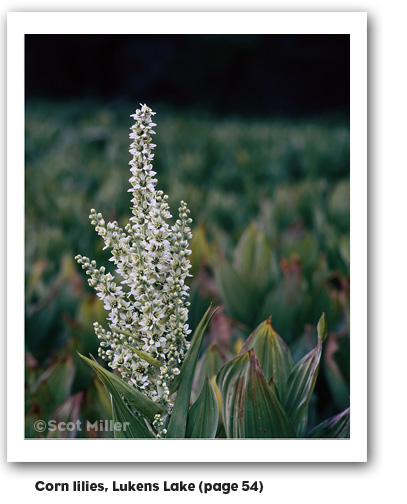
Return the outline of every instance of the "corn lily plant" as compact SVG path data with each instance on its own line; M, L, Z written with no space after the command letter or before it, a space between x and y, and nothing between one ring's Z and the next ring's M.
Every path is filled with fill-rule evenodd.
M125 421L130 428L115 430L115 437L146 438L212 438L216 437L245 438L344 437L349 436L349 412L345 411L308 432L308 407L317 377L323 342L327 334L324 314L319 320L317 346L295 365L286 344L274 330L270 319L262 323L247 340L238 356L226 363L217 373L216 382L205 375L195 402L190 406L191 392L205 330L216 310L208 309L189 341L187 278L190 274L189 247L191 218L186 203L181 201L176 222L172 226L167 222L171 217L166 195L156 188L157 180L152 166L153 158L154 112L145 104L132 116L135 122L131 129L130 163L132 215L128 224L122 229L117 222L106 223L101 214L92 209L90 213L91 222L111 253L111 260L115 268L115 276L85 256L77 255L76 259L89 276L88 283L95 289L107 312L107 328L95 321L94 330L100 342L99 356L111 370L106 369L93 358L80 356L95 372L110 395L113 420L122 425Z

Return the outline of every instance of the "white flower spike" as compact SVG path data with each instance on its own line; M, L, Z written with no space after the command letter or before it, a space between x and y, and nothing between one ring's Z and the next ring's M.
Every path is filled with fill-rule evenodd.
M135 121L131 129L130 161L132 205L132 217L123 230L116 222L105 223L103 216L92 209L90 213L91 222L104 241L105 247L111 249L111 260L114 264L116 275L108 274L103 266L97 269L96 262L78 254L75 258L89 276L88 282L96 291L108 313L107 320L110 330L106 331L97 321L94 325L95 332L100 341L99 356L108 362L111 369L117 369L127 382L163 405L170 411L169 392L170 383L179 370L189 346L186 337L191 332L188 325L188 288L185 283L190 267L188 243L192 236L189 226L191 222L186 204L182 201L179 210L179 217L172 227L167 222L171 216L167 202L168 196L156 189L157 180L152 167L154 145L151 140L156 124L151 120L155 113L145 104L132 115ZM163 365L158 369L140 357L135 350L147 353ZM160 428L161 420L157 419L155 427Z

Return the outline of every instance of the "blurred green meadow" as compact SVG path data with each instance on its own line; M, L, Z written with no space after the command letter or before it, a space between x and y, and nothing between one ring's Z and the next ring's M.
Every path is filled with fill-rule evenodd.
M148 103L157 113L154 168L157 172L158 188L164 190L174 214L181 200L187 201L193 220L190 326L193 330L210 303L224 307L214 316L205 340L197 375L214 377L224 361L238 352L250 333L263 321L272 316L273 327L289 345L295 361L316 344L316 323L324 310L329 329L310 417L310 426L349 407L349 269L350 251L349 124L344 118L332 117L291 120L217 117L195 112L178 112L164 105ZM130 215L128 134L136 104L120 102L73 101L65 102L31 100L26 102L25 231L25 262L26 437L101 437L112 436L112 432L82 431L36 433L34 420L95 421L110 418L110 403L106 392L87 366L78 358L77 353L97 355L98 341L93 331L93 322L106 320L103 305L88 285L84 273L73 259L78 252L108 266L109 255L87 218L92 207L103 214L106 221L117 220L123 228Z

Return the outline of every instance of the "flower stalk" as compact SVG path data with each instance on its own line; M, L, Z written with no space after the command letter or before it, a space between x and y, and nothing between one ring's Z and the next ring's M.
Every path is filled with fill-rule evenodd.
M114 276L103 266L98 268L95 261L79 254L75 258L89 276L88 282L96 291L108 313L107 320L109 331L102 327L98 322L94 322L94 330L100 342L98 353L111 369L118 371L123 379L153 400L166 407L167 413L171 413L170 384L179 371L189 346L187 335L191 332L188 325L188 287L185 280L190 276L189 241L192 237L190 226L192 221L186 203L182 201L178 210L179 216L172 226L168 222L171 217L167 196L160 190L156 190L157 181L152 164L154 157L153 150L156 146L152 141L155 112L144 104L131 116L135 120L129 136L132 141L129 151L132 157L130 163L132 216L123 230L116 221L106 223L101 213L91 210L89 218L96 231L104 241L104 249L110 249L115 271ZM159 414L152 424L158 436L165 436L165 420Z

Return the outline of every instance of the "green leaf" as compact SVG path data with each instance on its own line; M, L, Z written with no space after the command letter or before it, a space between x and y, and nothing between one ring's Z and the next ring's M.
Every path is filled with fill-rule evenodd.
M140 358L153 366L157 368L161 368L163 365L163 363L154 358L146 352L139 350L134 347L129 345L129 346Z
M101 419L111 419L112 411L110 395L98 377L95 373L92 377L91 385L86 392L86 402L82 410L82 414L86 417Z
M197 399L191 407L188 413L186 432L186 438L214 438L217 432L219 413L216 395L208 375L207 373L201 391Z
M282 403L294 426L298 437L303 437L306 431L308 419L308 405L315 386L318 373L322 349L322 343L326 337L327 333L327 329L325 319L325 314L323 314L318 324L318 341L316 347L298 362L292 370L287 380L282 399Z
M191 241L190 239L190 248L192 252L189 257L191 265L191 273L194 277L199 271L203 265L210 263L212 257L216 249L216 245L214 244L209 245L205 228L205 225L202 223L195 228Z
M111 398L112 408L112 413L114 425L114 434L115 438L129 438L133 439L142 438L154 438L153 434L148 429L143 418L133 414L124 402L115 385L109 378L108 375L102 372L98 369L94 368L97 375L109 393Z
M205 378L206 374L208 374L210 379L215 377L220 368L226 363L228 359L224 351L217 342L212 342L206 349L203 353L201 357L198 362L196 373L194 378L193 393L193 397L196 397L199 390L196 390L203 382Z
M220 291L221 297L226 311L229 316L250 326L253 318L253 313L256 314L256 304L253 300L253 298L245 285L243 280L226 258L221 258L215 265L215 278Z
M184 361L180 369L180 373L173 380L170 386L170 395L177 391L184 376L190 366L189 362L193 359L193 354L199 354L200 347L202 342L201 336L203 336L202 330L205 326L206 329L208 315L212 306L211 304L202 317L198 325L195 330L190 343L190 347L187 353ZM214 312L211 317L212 318L218 308ZM197 345L199 348L196 349Z
M226 434L228 438L292 438L296 437L294 429L275 392L268 384L264 376L259 362L252 348L244 354L233 359L220 370L217 377L217 384L221 392L222 400L222 415Z
M84 400L85 392L81 391L71 396L52 413L52 418L56 419L60 422L66 422L64 423L72 422L75 426L74 430L62 431L57 430L53 431L49 431L46 437L49 438L74 438L78 436L78 421L80 416L81 410L84 405Z
M271 317L259 325L248 338L242 348L239 355L246 353L252 347L259 361L266 380L270 381L271 378L278 390L281 398L283 394L286 381L290 373L294 366L290 351L288 347L283 340L275 331L271 323Z
M343 410L349 407L350 401L350 341L348 335L339 335L331 332L325 345L324 358L323 357L324 367L324 375L332 395L334 401L339 410Z
M272 274L276 268L275 260L272 254L270 246L266 240L264 232L259 231L254 224L250 224L242 235L235 250L234 257L234 263L237 271L252 295L259 297L263 296L270 285Z
M350 264L350 239L349 234L345 234L347 235L342 235L338 240L338 251L347 269L348 270L349 270Z
M212 317L216 313L217 309L209 317L210 307L209 307L196 329L192 338L191 343L184 362L181 368L180 373L173 381L170 393L174 392L178 389L177 395L167 431L167 438L185 438L189 404L193 380L199 353L205 331Z
M306 292L303 273L293 274L288 274L284 275L270 291L259 301L258 315L255 320L256 325L267 318L271 314L278 314L278 326L280 334L283 334L286 342L290 344L303 328L305 323L305 317L307 306L306 302L308 293Z
M350 407L343 411L343 412L324 421L314 428L308 433L307 438L350 438Z
M114 332L121 334L125 336L133 339L141 343L144 343L143 340L137 337L133 334L129 332L119 328L115 326L115 327L109 324L110 329Z
M103 383L107 380L115 389L119 394L123 395L127 402L137 411L152 421L156 414L164 415L166 411L164 407L154 402L145 395L133 387L129 386L123 379L105 369L96 362L80 354L79 354L82 359L97 373L99 377L103 376L105 381ZM109 392L111 393L110 387L107 387Z
M317 325L318 339L320 339L322 343L323 342L324 342L327 336L328 332L328 330L326 320L325 313L323 313Z
M46 383L53 399L53 403L56 407L67 400L71 393L71 389L75 373L75 366L72 357L69 355L59 360L51 367L46 370L39 378L37 384L37 388L43 384Z

